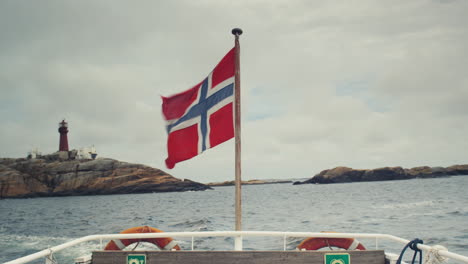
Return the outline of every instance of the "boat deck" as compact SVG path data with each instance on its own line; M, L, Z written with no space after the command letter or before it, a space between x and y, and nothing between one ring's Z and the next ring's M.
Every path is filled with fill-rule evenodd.
M92 255L88 255L75 259L75 263L82 264L102 264L111 263L144 264L162 263L166 264L179 263L221 263L225 264L236 263L253 263L257 264L268 263L304 263L337 264L395 264L399 255L383 251L379 246L379 241L385 241L399 244L402 248L412 241L386 234L344 233L302 232L252 231L207 231L203 232L177 232L143 233L113 234L89 235L22 257L7 262L4 264L24 264L42 258L46 258L46 263L54 258L55 253L81 244L99 240L101 243L93 245L100 249L93 251ZM288 250L288 242L289 238L340 238L371 239L375 241L375 250L371 250L371 243L365 245L368 250L340 250L334 251L310 250L304 251ZM103 251L103 242L111 240L134 239L166 238L171 237L179 241L186 241L191 239L191 246L179 251L127 251L109 250ZM234 241L234 251L204 251L196 250L195 239L200 237L231 237ZM252 237L278 237L278 251L256 251L244 250L242 245L244 240ZM468 257L451 252L444 248L439 248L417 243L417 248L432 256L442 257L468 264ZM338 254L350 254L346 262L334 256L326 256L326 254Z
M349 263L356 264L385 264L385 255L383 250L349 251L338 251L137 251L96 251L92 253L92 264L141 264L137 261L132 261L132 255L145 255L145 264L156 264L160 263L169 264L197 264L201 263L220 264L284 264L289 263L306 264L324 264L325 254L349 254ZM342 262L330 260L330 264L346 264Z

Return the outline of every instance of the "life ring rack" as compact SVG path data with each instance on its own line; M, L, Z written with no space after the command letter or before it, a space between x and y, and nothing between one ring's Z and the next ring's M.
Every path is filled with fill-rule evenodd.
M363 244L354 238L337 238L315 237L311 237L302 241L297 247L298 250L318 250L324 248L330 247L335 247L347 250L366 250Z
M179 246L176 241L169 237L163 238L154 238L132 239L113 239L105 246L104 250L122 250L128 246L135 243L142 242L147 242L155 245L161 250L182 250ZM140 226L138 227L133 227L120 232L120 234L145 233L160 233L164 231L151 227L147 226Z

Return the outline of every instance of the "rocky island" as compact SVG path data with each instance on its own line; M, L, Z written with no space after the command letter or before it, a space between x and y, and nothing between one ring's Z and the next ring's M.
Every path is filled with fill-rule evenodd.
M254 180L242 181L241 184L244 185L254 185L273 184L292 183L292 181L290 180L260 180L256 179ZM223 182L213 182L206 184L209 186L215 187L226 186L233 186L235 185L235 181L225 181Z
M134 164L107 158L91 159L62 159L59 153L34 158L0 158L0 198L24 198L31 197L87 195L142 193L155 192L198 191L211 189L209 186L189 180L176 178L161 170L140 164Z
M295 182L294 185L303 184L319 184L340 183L372 181L403 180L417 178L430 178L463 175L468 175L468 165L456 165L448 167L432 167L424 166L407 169L400 167L388 167L373 169L354 169L347 167L337 167L332 169L324 170L310 179L302 182Z

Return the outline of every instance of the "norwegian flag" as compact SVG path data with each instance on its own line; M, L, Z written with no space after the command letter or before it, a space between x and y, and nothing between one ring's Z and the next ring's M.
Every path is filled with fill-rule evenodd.
M168 153L168 157L165 162L167 167L171 169L179 162L190 159L206 150L226 141L234 137L233 107L234 95L235 53L234 47L224 57L207 77L201 82L188 90L169 97L163 97L162 109L163 115L166 121L166 128L168 135L167 145Z

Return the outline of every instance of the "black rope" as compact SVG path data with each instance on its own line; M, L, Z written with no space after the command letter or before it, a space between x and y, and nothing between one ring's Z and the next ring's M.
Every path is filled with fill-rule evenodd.
M422 264L422 250L420 250L417 246L417 244L423 244L423 241L417 238L408 243L403 249L396 263L397 264L401 264L402 259L405 252L408 247L414 251L415 251L411 264L415 264L415 260L418 253L419 253L419 264Z

